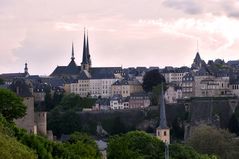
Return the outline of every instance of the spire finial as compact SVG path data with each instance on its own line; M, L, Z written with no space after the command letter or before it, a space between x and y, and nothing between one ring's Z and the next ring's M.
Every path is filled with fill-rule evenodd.
M197 39L197 52L199 52L198 41Z
M72 55L71 60L74 60L75 59L74 54L74 44L72 40Z

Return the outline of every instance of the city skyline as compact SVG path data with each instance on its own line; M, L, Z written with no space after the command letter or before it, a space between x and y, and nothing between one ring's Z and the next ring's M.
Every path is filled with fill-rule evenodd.
M30 74L34 74L49 75L57 65L66 65L70 62L71 54L71 43L74 42L76 63L80 65L83 46L83 40L84 26L89 30L89 38L90 52L92 59L92 63L94 67L108 66L121 66L126 67L147 66L156 66L160 67L169 66L190 66L196 54L197 48L197 40L199 43L199 51L201 56L206 62L210 59L214 60L218 58L229 60L238 60L239 38L239 32L236 31L239 26L239 3L235 0L226 1L218 0L209 0L201 2L185 0L150 1L145 0L139 1L133 0L129 1L123 0L119 2L114 2L106 0L100 2L93 0L88 3L75 1L44 1L32 2L25 0L20 2L3 0L0 9L1 45L0 50L1 57L0 62L0 73L15 72L22 72L26 61L29 65L29 70Z

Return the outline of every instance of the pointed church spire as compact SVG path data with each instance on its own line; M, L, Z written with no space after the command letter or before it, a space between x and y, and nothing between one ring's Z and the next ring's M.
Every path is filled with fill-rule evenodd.
M87 42L86 46L87 50L87 56L90 67L91 65L91 61L89 49L89 42L88 33L88 29L87 31Z
M164 96L164 92L163 88L164 90L163 84L162 82L162 85L160 97L160 121L159 128L163 129L168 128L167 123L166 116L165 107Z
M71 59L73 62L75 58L74 55L74 45L72 41L72 54Z
M88 58L87 55L88 57L87 53L86 42L85 29L84 27L84 39L83 46L83 50L82 63L80 64L88 64Z

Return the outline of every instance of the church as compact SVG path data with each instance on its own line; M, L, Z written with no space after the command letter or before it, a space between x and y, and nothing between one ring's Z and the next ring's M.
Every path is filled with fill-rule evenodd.
M109 97L111 94L111 85L119 79L123 79L123 72L122 67L92 67L92 62L89 47L88 32L86 36L85 30L84 32L83 49L81 66L79 66L75 63L74 50L74 45L72 44L71 60L69 64L66 66L57 66L50 76L54 77L58 77L63 79L66 81L68 89L66 89L69 93L73 93L78 94L83 97L89 96L94 97Z

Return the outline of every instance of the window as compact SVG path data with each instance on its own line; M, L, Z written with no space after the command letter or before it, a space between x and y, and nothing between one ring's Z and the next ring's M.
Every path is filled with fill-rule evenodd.
M166 130L165 132L164 130L164 136L168 135L167 134Z

